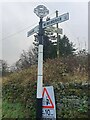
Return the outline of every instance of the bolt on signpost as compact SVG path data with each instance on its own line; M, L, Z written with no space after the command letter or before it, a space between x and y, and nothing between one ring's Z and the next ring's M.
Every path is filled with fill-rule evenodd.
M36 119L40 120L41 118L42 120L42 97L43 83L43 30L42 25L43 21L42 23L43 16L44 18L48 13L49 15L49 10L44 6L42 5L37 6L34 10L34 14L35 12L36 14L40 19L39 26L39 31L38 36L39 40L38 55L38 71L37 86L37 104Z

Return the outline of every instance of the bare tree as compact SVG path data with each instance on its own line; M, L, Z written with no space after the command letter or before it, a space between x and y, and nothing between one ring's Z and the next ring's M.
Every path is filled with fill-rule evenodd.
M9 71L8 65L6 61L4 60L0 60L0 76L3 76L7 75L7 74Z
M15 65L17 70L22 70L20 69L28 68L32 65L36 63L34 51L34 49L31 50L30 48L28 51L23 50L23 52L21 54L20 58L16 63Z

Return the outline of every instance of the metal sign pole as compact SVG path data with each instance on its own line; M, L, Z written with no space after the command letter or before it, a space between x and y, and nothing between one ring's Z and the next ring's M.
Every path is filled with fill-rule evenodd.
M59 58L59 36L57 31L57 58ZM58 17L58 11L56 11L56 17ZM56 25L58 31L58 22Z
M43 16L44 18L48 13L49 15L49 10L44 6L42 5L37 6L34 10L34 14L35 12L36 14L40 19L39 26L39 31L38 36L39 40L38 55L38 71L37 86L37 103L36 118L38 120L42 120L42 97L43 83L43 30L42 25L43 21L42 23Z
M37 104L36 117L37 120L41 120L42 118L42 93L43 79L43 34L42 23L42 19L40 19L39 26L39 34L38 32L39 42L38 55L38 74L37 87Z

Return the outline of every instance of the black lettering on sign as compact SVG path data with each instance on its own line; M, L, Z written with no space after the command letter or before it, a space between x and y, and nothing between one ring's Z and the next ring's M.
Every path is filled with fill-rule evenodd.
M50 114L50 110L48 109L46 109L45 112L48 116L52 115Z

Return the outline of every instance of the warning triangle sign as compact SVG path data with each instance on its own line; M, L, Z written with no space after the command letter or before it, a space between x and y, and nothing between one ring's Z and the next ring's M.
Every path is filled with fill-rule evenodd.
M46 88L45 89L44 87L42 96L43 100L43 104L42 107L45 108L54 108L54 106L49 94Z

